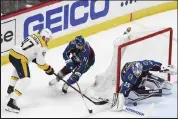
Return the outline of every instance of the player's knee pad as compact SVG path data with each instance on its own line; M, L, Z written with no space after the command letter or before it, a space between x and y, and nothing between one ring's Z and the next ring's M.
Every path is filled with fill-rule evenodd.
M30 78L28 77L27 77L20 79L17 83L16 88L15 86L15 90L22 94L24 93L27 87L30 83Z

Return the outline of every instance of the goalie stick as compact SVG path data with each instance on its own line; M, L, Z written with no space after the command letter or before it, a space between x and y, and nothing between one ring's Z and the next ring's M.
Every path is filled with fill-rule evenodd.
M96 105L103 105L107 103L109 102L105 100L104 100L97 102L96 102L92 100L84 94L71 85L66 82L68 81L66 81L61 78L56 74L54 72L54 75L58 77L58 78L64 82L69 86L79 93L87 99Z

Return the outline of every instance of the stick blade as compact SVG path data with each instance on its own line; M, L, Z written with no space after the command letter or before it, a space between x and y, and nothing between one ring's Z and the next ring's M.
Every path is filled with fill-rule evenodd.
M93 102L97 105L103 105L108 103L108 101L102 101L98 102Z

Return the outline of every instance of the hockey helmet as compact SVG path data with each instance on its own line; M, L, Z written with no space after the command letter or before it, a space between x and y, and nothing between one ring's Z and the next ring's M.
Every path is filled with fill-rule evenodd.
M141 63L139 62L134 62L132 66L132 70L134 75L138 78L142 73L143 67Z
M43 37L45 37L45 40L48 41L52 38L52 32L47 28L45 28L43 29L42 30L40 33L40 36Z
M81 36L77 36L75 39L76 44L76 48L80 49L80 50L84 48L85 43L85 39L80 35Z

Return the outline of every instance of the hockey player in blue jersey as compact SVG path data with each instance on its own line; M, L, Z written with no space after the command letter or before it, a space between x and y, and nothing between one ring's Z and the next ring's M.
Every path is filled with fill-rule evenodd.
M150 73L150 71L158 71L162 73L168 73L172 75L178 74L177 73L173 67L173 65L169 65L166 67L162 66L162 63L151 60L142 60L144 61L139 61L127 62L122 69L121 74L122 83L120 87L120 91L118 95L116 94L114 94L112 108L114 108L117 110L122 110L123 108L124 103L126 104L130 102L134 104L136 104L140 101L142 101L147 99L155 100L152 98L156 97L160 97L165 94L167 95L171 94L172 85L169 81L165 80L164 79Z
M61 78L62 78L72 72L72 74L67 81L67 83L71 85L77 82L82 75L82 74L86 73L93 64L94 64L95 60L95 55L94 51L91 46L90 46L88 42L84 41L86 40L81 36L78 36L74 39L76 40L71 41L63 53L63 59L65 60L66 64L66 66L65 66L59 71L57 75ZM51 86L55 84L61 80L57 77L56 78L50 81L49 84ZM62 93L65 94L66 94L69 86L68 85L64 83L63 87L62 88Z

